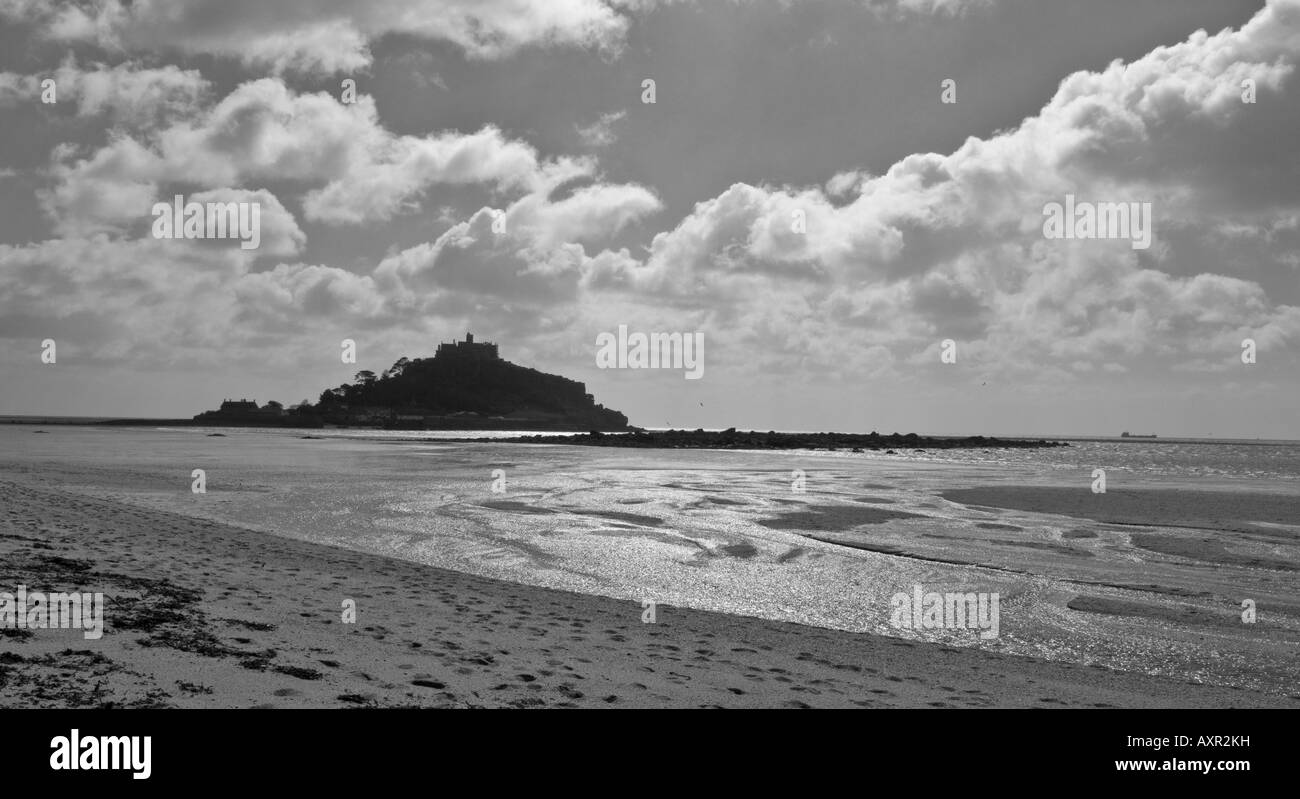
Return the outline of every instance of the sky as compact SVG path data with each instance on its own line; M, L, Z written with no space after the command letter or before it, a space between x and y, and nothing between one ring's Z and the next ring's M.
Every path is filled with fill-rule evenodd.
M188 417L233 396L292 403L472 332L511 361L585 382L598 401L646 427L1051 435L1142 434L1300 439L1300 158L1300 0L372 0L0 1L0 414ZM175 197L258 204L261 243L155 237L153 205ZM1046 234L1045 209L1070 195L1080 202L1150 204L1150 246L1125 237L1064 239ZM599 368L597 338L624 325L632 332L700 335L703 370ZM343 339L356 342L356 364L340 358Z

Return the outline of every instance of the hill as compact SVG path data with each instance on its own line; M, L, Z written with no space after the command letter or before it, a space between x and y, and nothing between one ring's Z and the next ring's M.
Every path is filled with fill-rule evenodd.
M495 343L475 342L472 333L463 341L440 345L433 358L401 359L379 376L369 371L359 372L354 382L323 391L316 406L297 410L319 416L326 423L356 426L380 426L397 429L513 429L619 431L629 430L627 416L596 403L581 382L514 364L499 357Z

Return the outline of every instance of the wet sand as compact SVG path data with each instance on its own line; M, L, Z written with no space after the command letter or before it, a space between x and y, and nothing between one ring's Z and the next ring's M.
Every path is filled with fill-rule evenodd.
M643 607L635 602L526 586L254 531L222 523L39 487L0 483L0 589L103 591L106 596L105 635L86 641L78 630L0 633L0 707L236 707L269 706L608 707L1148 707L1300 707L1300 696L1286 697L1110 669L660 605L654 623L643 623ZM342 602L356 601L356 624L341 623Z
M967 505L975 505L1078 517L1111 524L1132 525L1153 525L1258 534L1270 534L1269 524L1300 525L1300 496L1294 494L1168 489L1111 489L1104 493L1093 493L1090 487L1008 486L988 486L944 491L941 495L947 500ZM1297 529L1273 535L1292 541L1297 540Z
M944 491L943 498L964 504L1072 516L1135 529L1129 534L1133 547L1182 559L1228 566L1279 571L1300 571L1300 562L1271 554L1275 547L1300 544L1300 496L1243 492L1197 491L1170 489L1131 489L1095 494L1088 488L1001 486ZM1141 527L1183 529L1176 535L1161 529L1142 532Z

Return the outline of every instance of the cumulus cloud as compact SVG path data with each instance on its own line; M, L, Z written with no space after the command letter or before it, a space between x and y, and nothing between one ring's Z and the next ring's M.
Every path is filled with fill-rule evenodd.
M1300 1L1275 0L1240 30L1194 34L1181 44L1158 48L1136 61L1068 76L1045 108L1013 130L985 139L970 139L954 153L909 155L876 178L849 169L830 178L824 189L737 185L703 203L671 230L656 235L644 259L611 259L587 271L592 289L617 290L689 309L711 308L714 322L723 323L730 308L793 308L763 317L764 336L781 324L790 332L806 329L806 312L819 322L827 362L849 363L871 345L888 346L914 363L928 362L940 338L966 338L967 352L1005 369L1039 368L1042 352L1071 363L1144 357L1191 358L1211 348L1231 359L1242 336L1254 330L1278 343L1300 341L1296 307L1270 302L1258 283L1220 273L1212 240L1224 222L1282 231L1300 203L1294 144L1276 133L1297 128L1300 94L1293 72L1300 55ZM1157 247L1134 253L1126 242L1045 240L1042 208L1068 193L1100 201L1150 201L1155 206ZM732 314L726 341L743 341L754 331L750 315ZM1242 102L1242 83L1255 80L1260 98L1256 105ZM834 333L847 328L861 331L848 339Z
M202 204L206 208L209 203L227 204L231 203L256 205L258 214L257 251L260 256L290 257L298 254L306 243L306 235L299 227L293 215L280 203L279 199L265 189L253 190L223 188L194 193L184 197L185 201ZM194 242L216 247L229 247L232 243L227 239L214 239ZM235 238L232 231L228 237Z
M220 355L219 347L232 340L232 312L226 287L235 276L245 273L252 259L237 247L186 246L192 243L147 238L125 239L99 235L67 237L21 246L0 245L0 307L5 309L0 333L12 337L29 338L34 330L60 329L68 333L60 344L69 343L86 356L107 363L129 359L162 367L195 359L207 360Z
M340 73L363 71L372 64L371 42L394 33L456 44L472 59L502 59L530 46L579 47L614 55L622 51L632 19L660 4L657 0L371 0L278 0L274 3L251 0L8 0L0 4L0 15L33 24L43 36L62 42L88 42L113 52L137 53L171 51L186 55L213 55L237 59L249 66L281 72ZM995 0L872 0L872 7L898 12L954 15L991 5Z
M576 177L594 177L597 165L592 159L564 157L544 160L531 144L510 138L492 125L471 133L445 131L422 136L394 135L379 120L373 99L362 94L354 104L344 104L326 93L298 94L278 79L268 78L241 84L214 105L144 133L119 132L105 145L86 156L64 147L54 151L53 186L42 193L44 207L61 231L104 230L130 221L161 183L206 187L244 186L279 181L307 186L302 198L306 219L331 224L355 224L385 220L417 209L426 190L433 185L485 185L497 191L518 193L548 190Z
M145 131L114 130L102 146L57 145L37 197L61 240L5 250L0 264L25 275L36 257L47 266L33 285L10 284L0 298L5 307L39 286L62 286L47 296L50 319L95 319L94 328L120 336L140 331L107 318L82 293L93 288L79 271L87 251L71 244L91 242L100 262L124 271L115 291L167 305L167 318L184 325L188 335L230 336L220 323L202 327L182 312L187 302L238 327L240 340L290 331L304 332L347 318L367 326L419 326L428 312L455 313L465 309L465 297L478 297L508 316L511 302L535 308L574 300L589 253L662 207L653 192L639 185L603 183L594 158L542 158L535 148L490 126L473 133L445 131L425 136L398 136L380 124L371 97L346 106L327 94L297 94L273 77L240 85L218 101ZM449 216L450 228L435 241L399 252L380 263L371 277L326 264L281 263L257 272L257 259L296 257L307 241L294 216L264 184L299 187L307 219L332 224L384 220L417 207L430 185L481 186L508 200L500 212L505 227L498 233L493 224L498 213L486 208L463 222ZM261 247L243 251L226 241L149 239L154 202L171 202L176 193L186 202L257 202L261 210ZM168 268L185 273L170 292L158 279ZM190 282L200 281L215 293L200 296ZM134 282L124 274L134 264L140 275Z
M569 175L590 172L590 165L568 160L549 168L544 165L533 147L525 143L507 139L499 129L490 126L472 134L445 132L420 138L407 136L386 138L382 146L358 157L343 174L306 196L304 206L309 218L330 223L357 223L390 218L404 210L431 185L492 184L503 190L533 188L547 180L546 173L552 169Z
M80 116L110 115L111 122L137 126L150 124L192 113L210 89L210 83L196 70L183 70L171 65L151 69L132 62L108 66L100 64L88 69L80 69L74 60L69 59L56 69L44 74L21 74L0 71L0 107L41 101L43 80L52 79L58 102L73 101Z
M187 55L206 54L229 57L260 68L322 73L359 71L371 65L370 42L387 34L395 33L454 43L472 58L492 59L507 56L526 46L561 46L591 48L614 52L621 48L630 22L628 11L645 3L592 0L374 0L361 3L344 0L188 0L98 0L86 3L63 0L11 0L0 7L1 14L35 24L43 35L57 40L90 42L114 51L149 52L164 47Z
M81 236L99 233L111 233L136 224L145 218L156 197L157 187L154 155L129 137L122 137L87 157L78 159L76 148L71 145L61 145L54 150L50 175L54 183L37 191L42 208L53 221L55 233L66 236Z
M384 299L377 290L373 279L338 268L323 265L291 264L280 263L270 271L243 275L234 283L232 291L239 304L238 323L254 325L258 330L279 334L286 334L310 327L313 320L327 319L343 324L370 319L380 314L384 306Z
M1274 0L1241 29L1197 34L1137 59L1067 76L1046 106L1010 131L968 141L951 153L915 153L872 175L849 164L819 187L737 182L635 247L620 237L663 210L654 190L638 184L606 184L594 158L549 158L495 128L407 137L385 130L369 97L346 107L327 94L296 94L277 79L256 80L146 136L123 133L95 151L56 151L44 203L63 231L95 247L51 243L0 250L0 304L100 313L83 291L106 289L154 297L162 250L152 243L111 238L130 221L123 213L179 179L209 190L287 181L300 187L306 219L333 224L386 221L417 206L433 185L481 185L498 194L483 208L423 243L394 250L364 275L329 264L284 263L256 272L247 256L201 249L163 314L196 336L206 331L178 312L185 301L264 333L307 328L329 317L394 328L473 314L519 336L615 327L621 320L650 319L659 329L705 330L717 367L795 374L917 375L919 365L937 363L938 341L958 338L964 363L1053 385L1141 372L1151 362L1187 368L1231 362L1245 336L1280 358L1300 340L1300 310L1232 266L1245 261L1275 264L1292 281L1300 189L1292 141L1276 134L1299 127L1300 0ZM1045 240L1042 208L1068 193L1099 201L1150 201L1156 216L1154 248L1135 252L1126 241ZM70 265L93 250L107 257L86 275ZM1258 85L1255 105L1240 99L1246 79ZM286 223L285 259L301 245ZM58 307L55 286L77 300ZM143 276L131 283L132 258Z
M379 284L409 304L425 298L436 302L441 292L495 298L526 305L543 306L576 301L584 274L594 268L586 248L610 239L626 226L660 209L656 195L637 185L594 185L582 187L563 199L551 199L545 188L520 199L504 210L482 209L469 220L451 227L435 241L413 247L383 260L374 271Z

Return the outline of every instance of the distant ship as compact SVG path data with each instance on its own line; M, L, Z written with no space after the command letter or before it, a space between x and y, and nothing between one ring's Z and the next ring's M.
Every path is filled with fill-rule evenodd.
M1121 435L1122 438L1141 438L1145 439L1148 438L1153 439L1159 437L1155 434L1144 435L1138 434L1132 434L1124 430Z

